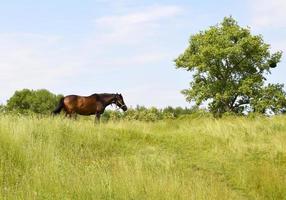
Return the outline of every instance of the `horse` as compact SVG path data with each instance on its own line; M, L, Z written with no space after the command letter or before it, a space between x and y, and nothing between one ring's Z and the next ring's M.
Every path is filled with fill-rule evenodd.
M123 110L124 112L127 111L127 107L124 102L123 97L122 95L117 93L115 94L104 93L100 94L95 93L89 96L87 96L69 95L61 98L58 106L51 112L55 115L60 113L62 109L65 111L65 116L69 116L71 119L72 115L76 116L76 114L83 115L95 115L96 119L100 122L100 117L104 112L106 107L111 104L114 104Z

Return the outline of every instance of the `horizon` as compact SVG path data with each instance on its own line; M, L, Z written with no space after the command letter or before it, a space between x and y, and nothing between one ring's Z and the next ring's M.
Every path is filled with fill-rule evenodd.
M0 21L0 92L0 104L6 104L7 99L11 97L15 91L26 88L35 90L40 89L46 89L56 94L61 94L65 95L74 94L85 96L95 93L122 93L126 104L133 107L139 106L163 108L169 106L191 107L180 91L189 87L192 76L190 72L176 68L173 60L181 54L187 47L190 36L219 23L227 16L232 16L243 27L249 26L253 35L261 34L265 42L271 45L271 51L281 50L286 53L286 23L285 19L286 2L282 0L276 0L269 2L265 0L222 1L218 2L206 1L158 1L154 2L149 0L143 1L120 0L118 1L102 0L79 2L61 1L37 2L16 0L1 3L0 11L4 17ZM268 82L286 84L285 76L286 72L285 54L282 60L268 77Z

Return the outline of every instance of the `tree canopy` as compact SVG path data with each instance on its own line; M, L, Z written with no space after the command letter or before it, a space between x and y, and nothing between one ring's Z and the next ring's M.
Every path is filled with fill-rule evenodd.
M16 91L14 94L7 102L7 109L10 110L15 110L18 112L22 113L31 112L45 114L50 113L56 106L59 102L59 101L62 96L63 95L56 95L52 93L45 89L36 90L22 89L24 90Z
M231 17L225 17L220 24L213 26L190 37L189 44L187 48L175 61L177 68L183 68L193 73L193 79L190 83L190 88L182 91L188 101L193 101L198 105L204 103L208 103L209 109L216 117L226 112L231 112L240 113L246 111L265 112L269 109L273 112L277 113L286 105L285 94L282 84L270 84L265 86L266 75L270 73L271 69L276 67L280 60L282 55L281 51L270 53L270 45L265 43L261 35L252 35L249 27L244 28L239 26L236 20Z

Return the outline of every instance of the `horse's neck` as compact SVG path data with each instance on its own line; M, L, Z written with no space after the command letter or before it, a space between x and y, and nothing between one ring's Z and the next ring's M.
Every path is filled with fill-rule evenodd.
M113 100L114 100L114 96L112 94L111 96L104 98L103 103L105 107L111 104L112 104Z

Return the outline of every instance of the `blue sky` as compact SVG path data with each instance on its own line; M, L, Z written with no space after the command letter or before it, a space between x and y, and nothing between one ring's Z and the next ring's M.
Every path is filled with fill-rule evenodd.
M191 76L189 72L176 69L173 60L187 48L189 36L218 23L226 16L232 15L238 21L241 26L250 26L254 34L262 34L266 43L271 44L273 51L280 50L286 52L286 0L248 0L236 1L232 0L212 1L178 0L174 1L168 0L153 1L149 0L142 1L132 0L86 0L82 1L68 0L57 1L53 0L46 1L18 0L0 1L0 103L4 103L17 90L25 88L36 89L45 88L55 93L87 95L98 92L119 92L123 94L127 105L132 106L141 105L162 107L169 106L190 106L180 92L183 89L188 88ZM286 64L284 56L282 61L269 77L269 82L282 83L286 84Z

